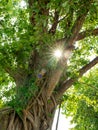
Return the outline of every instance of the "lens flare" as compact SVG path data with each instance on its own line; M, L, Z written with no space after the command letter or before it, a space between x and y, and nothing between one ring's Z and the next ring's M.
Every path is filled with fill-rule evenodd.
M54 56L58 58L60 58L62 55L62 51L59 49L58 49L54 51Z

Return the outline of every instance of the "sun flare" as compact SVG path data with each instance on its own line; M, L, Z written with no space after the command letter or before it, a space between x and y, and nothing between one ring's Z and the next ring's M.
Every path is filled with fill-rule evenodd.
M59 49L58 49L54 51L54 56L58 58L60 58L62 55L62 51Z

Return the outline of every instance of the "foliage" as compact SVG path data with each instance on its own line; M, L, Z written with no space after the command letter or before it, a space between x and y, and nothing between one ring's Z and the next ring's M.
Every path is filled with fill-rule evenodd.
M31 98L35 96L36 92L38 91L38 87L36 86L34 82L33 83L31 82L30 86L24 87L25 86L20 87L17 91L18 91L18 95L17 93L13 96L11 101L7 102L7 104L13 108L14 108L14 109L19 115L22 111L22 110L26 108L28 102Z
M98 68L94 68L82 78L76 83L74 85L72 91L71 89L67 91L65 95L67 96L67 100L63 102L63 108L64 112L67 116L71 116L73 117L72 122L76 124L75 128L72 128L72 130L83 130L87 129L92 130L97 130L98 128L98 116L97 118L98 112Z

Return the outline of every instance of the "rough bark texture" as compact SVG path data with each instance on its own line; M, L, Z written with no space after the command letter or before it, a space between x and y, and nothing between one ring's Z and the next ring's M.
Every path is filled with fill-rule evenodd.
M48 99L47 101L47 97L46 99L45 95L41 94L37 99L36 98L32 105L27 107L27 108L23 110L20 116L13 110L15 109L8 108L0 110L0 130L50 130L52 123L54 115L55 109L56 109L56 105L54 100L52 96L49 101Z

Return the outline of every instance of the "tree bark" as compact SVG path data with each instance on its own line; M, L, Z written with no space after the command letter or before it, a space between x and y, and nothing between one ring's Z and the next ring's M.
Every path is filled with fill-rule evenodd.
M34 99L36 100L30 108L28 106L26 109L22 110L21 114L19 116L15 110L11 108L5 108L1 110L0 111L0 130L51 130L51 128L53 120L54 115L57 105L55 105L53 100L52 98L54 97L51 97L49 101L47 100L46 99L42 93L41 95L38 99Z

